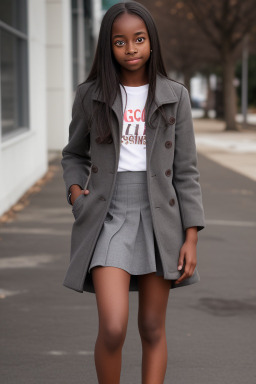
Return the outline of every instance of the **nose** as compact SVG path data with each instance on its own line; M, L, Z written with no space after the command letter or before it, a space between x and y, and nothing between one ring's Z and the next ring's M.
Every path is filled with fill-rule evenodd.
M126 49L126 54L132 54L137 53L137 49L132 43L128 43L130 44L127 44Z

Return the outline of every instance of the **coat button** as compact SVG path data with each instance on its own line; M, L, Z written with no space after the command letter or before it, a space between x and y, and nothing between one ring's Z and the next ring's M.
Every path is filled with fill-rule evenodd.
M106 200L102 195L101 197L100 195L99 200L106 201Z
M175 119L172 115L169 119L169 122L172 126L174 124L176 120Z
M166 149L167 148L171 148L172 144L172 142L170 141L166 141L165 144Z
M171 174L171 169L167 169L165 172L165 175L169 177Z
M109 144L111 144L113 141L112 137L111 139L110 137L107 142Z
M98 167L95 165L93 165L92 168L92 172L97 173L98 171Z
M173 206L175 203L175 201L172 197L172 200L171 198L169 202L170 206Z

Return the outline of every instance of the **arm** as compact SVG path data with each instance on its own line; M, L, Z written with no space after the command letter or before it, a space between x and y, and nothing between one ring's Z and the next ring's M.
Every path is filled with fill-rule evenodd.
M197 262L197 254L196 250L198 239L197 232L203 229L205 225L204 220L204 214L201 189L199 182L199 172L197 166L197 157L190 101L187 89L183 86L177 113L177 119L175 135L174 173L173 182L179 203L183 226L186 234L186 238L184 243L180 250L178 265L178 270L183 272L179 279L176 280L175 284L178 284L185 279L193 275Z
M90 173L91 162L90 151L90 136L88 120L82 104L79 87L78 86L72 110L72 119L69 128L69 141L62 151L62 158L61 162L63 169L63 176L66 187L66 197L70 205L71 203L68 198L71 186L75 185L79 186L81 190L84 188Z
M204 220L204 214L201 189L199 182L199 172L197 168L197 157L193 125L189 95L187 89L183 86L177 113L175 135L175 148L173 170L174 168L173 183L178 198L182 220L184 230L191 227L197 227L197 232L203 229L205 225Z

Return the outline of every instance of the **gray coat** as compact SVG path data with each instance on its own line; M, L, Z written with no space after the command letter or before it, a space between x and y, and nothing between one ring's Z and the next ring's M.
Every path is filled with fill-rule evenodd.
M187 89L181 84L157 75L156 90L156 98L157 104L152 107L146 115L146 148L148 192L153 224L164 272L164 278L175 281L182 274L177 269L180 249L185 239L185 231L188 227L197 226L198 232L204 228L204 215L201 190L199 182L199 172L197 168L197 158L189 95ZM89 84L81 84L77 89L72 111L72 119L69 129L69 141L63 150L62 165L67 197L71 184L79 184L82 189L89 188L89 195L81 195L75 201L72 209L75 218L72 229L70 263L64 280L63 285L79 292L95 292L91 276L88 272L88 267L102 226L108 211L114 189L119 159L123 119L122 99L118 94L112 106L112 133L113 141L103 144L99 144L96 139L97 135L93 120L91 118L93 105L96 101L101 102L100 95L92 86L85 96ZM179 287L197 282L200 278L196 267L193 275L172 287ZM157 108L162 105L170 123L166 129L161 114L156 113Z

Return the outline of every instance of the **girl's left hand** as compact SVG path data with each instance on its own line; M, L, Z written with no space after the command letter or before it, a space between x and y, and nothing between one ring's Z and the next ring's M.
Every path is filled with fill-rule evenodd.
M180 270L183 268L183 264L185 266L184 271L180 278L175 281L175 284L178 284L185 279L193 275L197 262L196 251L196 247L197 243L195 241L191 240L186 240L181 248L180 253L178 265L178 270Z

